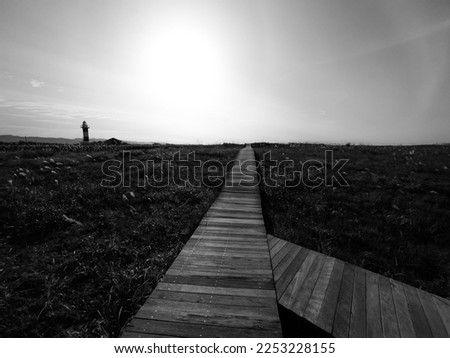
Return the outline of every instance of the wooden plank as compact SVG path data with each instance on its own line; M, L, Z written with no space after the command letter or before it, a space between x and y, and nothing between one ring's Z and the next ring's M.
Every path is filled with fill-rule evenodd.
M198 293L229 295L249 297L275 298L275 294L273 290L258 289L238 288L219 287L215 286L197 285L177 284L178 283L159 282L157 289L172 291L176 291Z
M135 332L130 330L126 330L122 335L121 338L174 338L174 336L168 336L155 334L142 332Z
M232 211L210 209L207 213L205 217L206 218L219 217L229 219L237 218L241 218L244 216L250 219L259 220L263 221L263 216L259 213L253 213L246 211L236 211L238 210Z
M216 200L216 202L212 205L211 206L207 213L207 215L215 215L219 214L221 215L236 214L240 214L242 218L243 216L248 217L255 216L259 218L263 217L261 210L258 210L258 208L251 210L248 209L250 208L242 208L225 205L218 200Z
M366 271L366 332L368 337L383 337L383 334L381 318L381 312L379 290L379 275L369 271Z
M254 152L249 146L240 151L232 171L243 173L239 176L228 175L225 187L198 226L192 236L166 273L149 298L138 312L123 335L134 336L139 335L149 337L171 336L182 337L232 337L237 334L242 337L279 337L281 333L281 326L279 321L268 242L262 214L258 184L255 171L239 168L239 161L250 159L255 169Z
M442 320L447 332L447 337L450 337L450 303L449 301L433 295L433 300L434 300L437 307Z
M272 249L276 243L277 243L281 240L278 238L268 234L267 237L269 245L269 249L272 250Z
M171 291L158 289L153 292L151 296L152 298L164 300L177 301L201 303L217 304L233 306L252 307L273 308L274 302L272 298L263 298L255 296L252 297L244 296L224 295L211 293L197 293L177 291Z
M248 251L250 248L252 252L261 252L261 251L265 253L268 249L267 248L267 244L259 244L253 243L246 244L242 242L238 243L231 243L215 242L213 241L209 242L201 240L203 241L196 243L195 242L186 244L185 248L190 249L195 246L199 248L201 247L205 249L219 249L219 250L223 249L232 248L234 251L239 250Z
M248 218L263 219L263 216L260 210L255 209L255 210L242 209L230 207L219 208L217 203L214 207L212 205L206 214L205 218L208 218L212 216L221 217L236 217L240 218L244 217Z
M214 252L206 251L202 250L198 250L192 254L183 254L183 256L176 259L174 263L187 264L191 263L200 262L215 265L218 263L226 262L227 263L239 265L251 264L255 268L262 268L266 267L269 268L271 267L270 262L260 255L242 253L230 252L225 252L222 254L218 254Z
M246 227L243 225L238 225L232 226L234 225L220 224L222 225L216 224L211 224L211 225L200 223L197 229L204 229L209 231L207 232L226 233L233 233L239 235L246 236L244 235L252 236L261 235L265 234L265 228L259 227L259 225L255 225L253 226L249 225Z
M407 301L403 286L403 284L397 281L390 279L391 287L396 314L398 323L400 336L403 338L412 338L416 337L416 336L412 320L411 318Z
M132 338L134 334L145 338L147 334L154 335L181 337L186 337L186 332L189 332L189 337L208 338L234 338L238 337L245 338L250 338L261 337L261 329L244 329L237 327L232 328L214 325L183 322L160 321L135 318L131 322L125 333ZM277 337L273 331L263 331L263 337ZM129 328L130 333L127 332Z
M255 207L245 207L241 205L237 204L228 203L224 203L217 201L211 207L212 209L217 210L232 211L236 212L245 213L255 214L262 215L261 212L261 208Z
M241 213L244 215L250 214L251 215L262 215L261 210L258 206L245 206L237 204L221 202L215 204L211 207L215 210L222 210L233 211Z
M287 257L288 257L289 252L292 250L292 245L288 243L287 244L283 246L283 247L278 253L273 256L272 257L272 267L276 270L278 265Z
M204 221L206 225L211 226L218 225L216 226L233 227L261 227L264 223L263 219L243 218L227 218L215 216L210 216Z
M311 296L325 260L325 256L321 254L317 254L315 259L309 269L307 276L304 281L296 296L296 300L292 303L293 311L301 316L303 316L304 311Z
M196 231L193 235L193 240L210 239L224 239L224 238L240 240L256 240L265 241L264 236L258 233L252 235L248 234L244 234L240 232L233 233L233 232L209 230L207 231Z
M268 252L267 243L259 241L237 241L231 240L227 241L220 239L222 240L201 240L197 242L191 242L185 246L186 249L201 248L207 249L211 248L212 249L216 248L220 250L229 248L234 249L249 249L253 248L253 250L248 250L246 251L259 252L264 252L267 257L266 252Z
M433 337L440 338L444 338L448 337L448 335L444 323L440 314L437 306L432 296L428 293L421 290L417 290L418 295L429 324Z
M239 202L238 204L236 203L238 199L232 200L223 199L221 200L220 200L219 204L226 205L230 204L236 206L234 207L238 207L246 209L259 209L261 204L258 202L251 202L243 203Z
M268 250L267 242L263 239L258 237L232 236L227 237L223 236L207 235L209 236L204 235L204 237L200 238L195 238L191 241L190 239L187 244L189 247L197 245L223 245L238 246L236 247L243 246L254 245L258 248Z
M209 253L213 256L221 256L225 255L232 256L236 254L235 256L248 257L261 257L267 260L268 250L258 249L260 250L251 250L247 248L235 247L211 247L200 245L193 247L189 247L181 251L180 255L183 254L184 256L201 255L205 253Z
M208 272L219 272L235 274L240 273L255 275L266 275L266 276L270 275L272 271L268 268L255 268L252 266L247 265L247 266L242 265L237 267L233 264L220 266L207 264L203 266L202 262L196 262L188 265L190 270ZM185 265L174 263L169 269L174 269L183 270L185 267Z
M266 242L264 236L260 235L248 236L224 234L225 233L213 233L205 232L200 235L194 233L189 241L208 240L227 240L230 242L239 242L245 240L245 242L259 242L263 243Z
M279 278L277 272L275 272L274 276L276 288L277 296L280 297L283 295L286 289L295 276L298 271L309 253L309 249L302 248L294 258L285 271L280 274Z
M234 197L230 195L221 198L219 198L219 203L225 204L229 203L242 206L249 207L259 208L261 204L261 202L255 198L245 198L237 196Z
M231 213L231 215L235 213L240 215L241 217L245 215L254 216L258 215L256 216L262 215L261 210L257 208L253 208L243 207L235 205L222 203L223 204L216 204L212 207L212 210L217 211L226 211Z
M244 312L235 312L230 309L222 309L217 306L205 307L204 305L192 304L185 302L178 302L174 303L170 301L164 301L157 305L152 305L151 298L148 302L150 306L144 305L137 313L136 318L149 319L161 321L183 322L200 324L219 325L232 328L236 327L254 329L277 330L279 324L279 320L278 316L265 316L271 312L275 310L265 310L268 312L257 310L253 311L247 310Z
M200 317L225 316L237 317L241 320L250 320L250 318L267 318L270 320L275 320L279 318L277 312L270 308L259 307L259 305L251 307L214 303L215 304L197 302L181 301L174 301L167 299L159 299L151 297L142 307L142 314L135 317L153 319L157 313L163 312L167 312L167 317L178 312L184 315L197 315Z
M336 259L331 257L326 257L325 261L316 284L306 307L303 317L311 322L311 323L316 324L319 314L331 276Z
M352 301L353 296L354 280L355 270L353 265L346 263L344 267L343 275L339 292L338 299L334 321L333 323L332 334L335 337L348 337L349 335Z
M292 245L291 248L288 253L282 261L278 264L274 270L274 279L276 283L284 274L284 273L289 266L296 258L298 254L302 249L302 248L296 245Z
M432 338L432 333L430 327L421 303L416 289L408 285L403 285L405 292L409 310L414 327L417 338Z
M251 272L247 273L243 273L229 270L217 270L217 271L196 269L189 267L178 269L180 268L171 268L165 273L168 275L178 276L185 277L206 277L211 278L213 277L217 279L221 278L225 278L228 280L250 280L253 282L259 282L268 278L268 274L256 274Z
M195 246L197 247L208 246L212 247L216 246L220 248L224 247L237 248L241 249L242 248L247 248L252 246L258 249L257 251L263 251L267 252L268 250L267 243L263 241L259 240L251 239L240 239L234 238L226 239L221 238L217 239L210 239L198 240L197 242L193 241L189 244L188 248L191 249Z
M280 304L289 309L292 310L293 304L296 299L296 295L298 291L298 288L302 286L304 281L305 280L311 266L315 259L317 255L314 251L309 251L308 254L300 268L282 295L283 296L279 296L277 291L277 295Z
M380 301L381 315L382 324L383 332L383 337L388 338L395 338L400 337L400 332L398 324L397 315L395 309L395 305L393 300L393 296L391 288L391 284L389 278L380 275L379 280Z
M308 259L303 250L294 250L298 246L269 235L268 240L272 260L274 247L279 258L273 263L277 295L280 304L321 328L326 330L331 328L330 333L337 337L416 337L416 325L419 329L419 336L424 336L443 337L449 337L450 315L450 302L447 300L360 268L355 267L330 257L326 257L318 275L315 251ZM344 267L342 277L336 274L335 262ZM339 287L336 283L336 278L341 279ZM404 290L410 291L408 300ZM335 315L332 319L327 312ZM427 327L427 322L430 332L426 333ZM305 300L306 306L302 312ZM335 277L331 277L334 271Z
M253 275L253 277L259 276L263 276L268 278L272 277L269 273L270 271L268 266L257 265L256 267L252 266L243 267L238 270L235 268L233 266L234 261L225 261L221 262L217 262L217 267L215 268L210 265L200 265L196 267L192 267L189 263L176 264L175 266L170 268L166 273L181 271L181 270L188 271L198 271L208 273L208 275L216 273L222 273L230 275L239 275L242 271L242 275L248 276L249 275Z
M246 248L235 247L221 248L205 247L199 244L198 246L186 248L181 251L180 255L188 257L195 256L207 255L212 256L225 256L248 257L262 258L268 261L267 258L268 251L264 250L259 250L253 251Z
M231 268L235 267L244 269L250 265L252 269L270 270L270 263L262 259L249 258L245 257L241 258L236 258L234 257L229 259L225 258L221 259L217 256L212 256L219 259L207 260L207 258L199 258L199 260L188 258L182 261L178 260L173 264L179 267L183 268L188 265L193 264L198 264L202 266L215 266L219 265L225 268ZM247 266L244 265L247 263Z
M244 288L265 289L269 289L273 288L273 282L271 278L267 278L264 280L254 280L250 277L243 277L239 279L228 278L226 277L220 277L220 284L217 278L204 276L200 275L182 276L165 275L163 279L164 282L173 283L194 284L196 285L215 286L220 285L220 287L235 288Z
M287 242L283 240L279 240L279 241L276 245L275 244L271 250L270 255L273 258L287 243Z
M208 217L201 223L210 226L232 227L235 228L243 227L256 228L261 228L264 223L263 220L257 219L243 218L237 219L239 218L228 219L230 218L216 217Z
M332 330L335 315L342 278L344 270L344 264L341 260L336 260L333 269L329 283L322 305L316 325L327 332L331 332Z
M257 265L253 268L261 268L265 267L270 268L270 262L263 256L255 254L248 254L244 252L229 252L225 251L223 252L219 252L203 250L197 250L191 254L183 254L183 256L173 262L179 264L185 264L198 262L207 263L211 263L215 265L223 263L226 264L232 264L234 263L238 266L247 263L247 265Z
M352 302L351 315L349 333L349 338L361 338L366 337L366 270L355 267L355 276L354 281Z
M270 262L267 261L264 256L256 254L248 254L245 252L231 251L218 252L209 250L196 250L192 254L184 253L180 258L175 260L174 263L183 263L183 264L199 262L207 262L211 263L216 264L223 262L227 262L231 263L234 262L238 265L246 262L249 264L258 264L263 265L266 267L270 267Z
M200 263L203 265L216 265L221 264L225 266L228 265L234 265L238 266L245 265L246 261L247 265L257 265L252 268L270 268L270 262L267 261L264 256L258 255L251 255L244 252L215 252L208 251L208 254L202 255L204 250L196 250L196 252L190 255L184 255L180 258L175 260L173 264L178 264L183 265Z

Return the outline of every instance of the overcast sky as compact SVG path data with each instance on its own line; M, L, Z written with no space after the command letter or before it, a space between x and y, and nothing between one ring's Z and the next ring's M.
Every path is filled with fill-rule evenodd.
M256 141L397 144L450 142L450 0L294 0L260 1L238 0L179 1L57 0L0 0L0 133L26 136L81 137L80 123L85 119L90 126L90 137L181 143L251 142Z

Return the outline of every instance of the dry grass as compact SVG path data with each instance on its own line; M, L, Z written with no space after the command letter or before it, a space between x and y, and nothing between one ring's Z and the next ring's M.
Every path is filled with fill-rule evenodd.
M329 146L309 144L287 145L271 145L259 144L256 150L258 157L262 158L264 152L271 151L273 159L280 160L288 158L295 160L296 170L300 168L299 163L314 158L323 161L325 150L333 148L335 159L350 159L343 170L350 187L320 187L311 190L303 185L293 188L280 187L271 189L262 183L261 190L267 229L271 234L306 247L344 260L448 298L450 294L449 284L450 280L450 195L450 146L417 146L413 147L371 146ZM321 176L320 172L313 175Z
M106 148L101 146L81 148L52 145L26 149L21 147L3 146L0 155L0 313L0 335L4 337L117 337L126 323L138 309L190 236L218 193L219 188L195 187L180 187L174 184L164 188L138 187L135 179L130 187L104 188L99 185L104 176L101 171L101 163L108 159L120 158L122 149L130 149L134 159L159 161L171 158L174 152L181 151L182 157L194 150L200 159L218 159L224 164L235 158L238 146L212 146L118 147Z

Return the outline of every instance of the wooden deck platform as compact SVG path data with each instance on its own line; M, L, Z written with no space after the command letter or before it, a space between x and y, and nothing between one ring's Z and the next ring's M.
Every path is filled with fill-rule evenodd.
M207 213L192 236L151 295L126 328L122 337L281 337L281 325L279 319L268 244L261 210L259 188L256 182L256 174L253 149L248 146L241 150L223 189L218 197ZM244 161L250 161L251 166L239 166Z
M450 337L450 301L432 294L336 259L268 235L278 302L284 307L335 337Z

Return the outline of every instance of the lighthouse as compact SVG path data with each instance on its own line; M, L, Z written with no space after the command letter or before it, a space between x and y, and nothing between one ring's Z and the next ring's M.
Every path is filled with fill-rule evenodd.
M81 126L83 133L83 142L84 144L88 144L89 142L89 136L88 131L89 127L86 122L87 121L83 121L82 125Z

